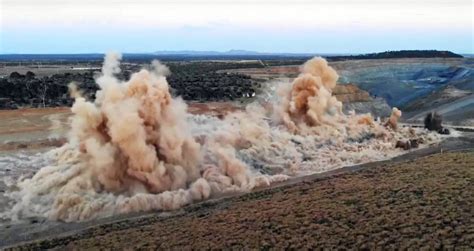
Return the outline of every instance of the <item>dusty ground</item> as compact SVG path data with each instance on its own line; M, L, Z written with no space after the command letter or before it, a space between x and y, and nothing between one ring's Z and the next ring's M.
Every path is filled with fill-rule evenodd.
M51 147L57 147L65 143L65 137L68 127L68 119L70 116L70 108L66 107L62 108L24 109L12 110L0 110L0 151L10 151L30 149L37 149Z
M188 103L188 112L192 114L204 114L221 118L225 117L227 114L240 110L244 109L232 102L212 102L202 103L194 102L192 103Z
M295 249L321 247L335 248L445 249L458 248L464 250L473 250L474 244L474 151L460 153L442 153L400 163L386 163L354 172L349 172L330 177L321 178L222 200L217 203L208 202L199 204L171 217L164 217L156 215L91 227L81 232L27 244L16 248L39 249L49 248L88 249L106 248L115 249L139 248L152 249L188 249L229 248L246 249L291 248Z
M66 142L65 137L69 127L69 119L72 114L69 107L61 107L57 108L43 108L8 110L0 110L0 151L11 151L25 149L35 149L47 147L57 147ZM188 104L188 111L193 114L205 114L221 118L231 112L241 109L237 104L230 102L214 102L202 103L194 102Z

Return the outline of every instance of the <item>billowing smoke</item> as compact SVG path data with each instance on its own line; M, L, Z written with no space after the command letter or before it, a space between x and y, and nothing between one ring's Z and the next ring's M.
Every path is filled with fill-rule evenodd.
M277 105L277 115L288 128L292 132L296 132L305 131L309 129L324 125L330 125L342 115L342 103L337 100L332 94L332 90L336 85L338 77L337 73L332 68L328 66L326 61L321 58L315 58L306 62L302 68L302 74L286 86L280 89L281 101Z
M168 68L157 61L152 62L152 70L142 70L132 75L129 81L121 82L113 75L120 72L119 63L120 55L110 53L105 59L102 74L96 81L100 87L94 102L88 101L72 88L75 102L72 108L73 115L68 143L48 153L54 161L52 165L41 168L33 177L18 181L7 195L13 200L14 206L2 214L3 218L20 219L33 216L47 217L54 220L77 221L124 213L155 210L170 210L220 194L238 191L247 191L292 177L330 170L348 165L389 158L401 153L402 149L396 149L395 144L399 139L422 138L425 143L437 142L439 136L417 129L397 127L397 122L402 113L394 107L392 115L386 122L374 120L370 114L343 114L341 103L331 94L339 76L322 58L311 59L302 66L300 75L293 82L281 83L271 105L256 102L248 106L245 111L231 113L223 119L202 115L191 115L187 113L187 105L179 98L172 98L165 76L169 73Z

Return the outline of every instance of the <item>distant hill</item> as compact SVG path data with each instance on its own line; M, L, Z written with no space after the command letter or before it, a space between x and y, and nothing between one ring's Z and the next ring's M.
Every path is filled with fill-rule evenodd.
M297 57L318 55L333 59L378 59L401 58L430 58L434 57L449 58L461 58L464 56L449 51L427 50L411 50L389 51L377 53L363 54L356 55L334 54L308 53L272 53L242 50L231 50L222 52L216 51L203 51L183 50L181 51L159 51L152 53L156 55L166 55L209 56L259 56L257 55L265 56L293 56Z
M215 51L202 51L186 50L172 51L165 50L161 51L157 51L152 54L159 55L185 55L194 56L192 55L201 56L223 55L262 55L275 54L273 53L263 53L254 51L242 50L231 50L223 52Z
M254 56L252 57L259 56L276 56L283 57L281 56L292 57L310 57L316 55L329 56L342 55L344 54L329 54L307 53L288 53L282 52L284 53L276 52L261 52L246 50L241 50L233 49L226 51L200 51L188 50L170 51L166 50L162 51L157 51L153 53L154 55L175 56L187 56L191 57L202 56L220 56L218 57L227 56Z
M333 60L337 60L360 59L379 59L402 58L463 58L463 56L449 51L427 50L401 50L399 51L389 51L377 53L363 54L358 55L342 56L333 56L327 57Z

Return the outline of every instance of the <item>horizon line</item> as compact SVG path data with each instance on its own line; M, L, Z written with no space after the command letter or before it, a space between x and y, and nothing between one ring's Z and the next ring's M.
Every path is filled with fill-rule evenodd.
M364 52L346 52L348 53L340 52L266 52L241 49L232 49L223 51L205 50L190 50L184 49L182 50L159 50L152 52L118 52L123 55L131 54L154 55L192 55L192 53L215 53L223 54L235 52L242 52L242 54L231 54L231 56L256 55L281 55L285 54L294 55L358 55L367 54L388 52L407 51L445 51L454 53L459 54L473 55L474 52L459 52L451 50L443 49L411 49L389 50L380 51ZM104 55L111 52L117 52L117 50L111 50L106 52L70 52L38 53L26 52L14 53L4 52L0 53L0 55L96 55ZM246 51L249 54L245 54ZM207 54L200 54L205 55Z

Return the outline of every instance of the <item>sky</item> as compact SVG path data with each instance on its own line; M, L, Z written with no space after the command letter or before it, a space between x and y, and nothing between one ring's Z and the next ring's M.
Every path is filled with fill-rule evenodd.
M474 27L473 4L471 0L332 0L296 0L292 1L268 0L125 0L0 0L0 54L15 53L103 53L109 51L118 51L126 53L143 53L166 50L171 51L177 50L222 51L237 49L265 52L315 53L363 53L407 49L426 49L449 50L458 53L474 53Z

